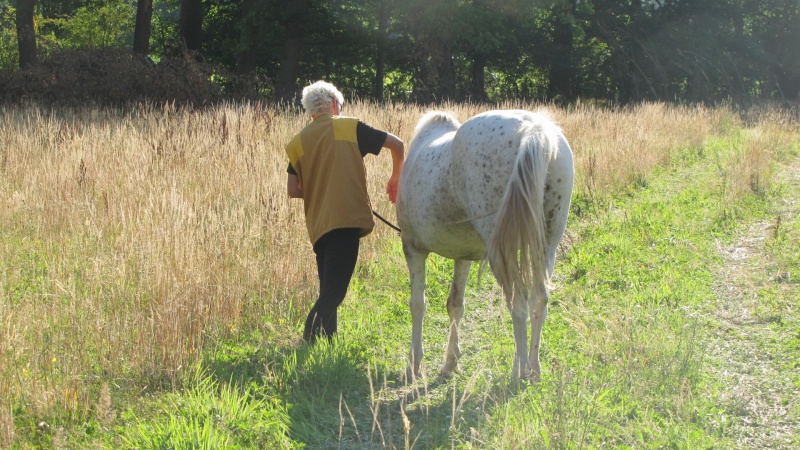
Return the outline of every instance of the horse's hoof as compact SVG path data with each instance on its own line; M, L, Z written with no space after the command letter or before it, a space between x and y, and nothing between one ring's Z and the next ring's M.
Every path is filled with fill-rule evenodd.
M540 382L540 373L528 370L530 371L523 371L516 374L516 378L520 381L529 382L527 383L536 384Z
M422 373L420 369L418 368L415 369L410 366L408 366L406 370L406 382L408 383L412 383L416 381L418 379L422 378Z
M535 377L538 382L538 373L533 371L529 364L515 364L513 368L513 373L516 378L520 380L529 381L534 381Z
M448 377L454 373L457 369L457 364L445 364L441 369L439 373L440 377Z

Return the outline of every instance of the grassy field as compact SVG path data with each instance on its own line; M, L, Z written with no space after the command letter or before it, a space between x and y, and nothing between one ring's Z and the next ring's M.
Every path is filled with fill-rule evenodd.
M462 370L451 378L436 378L449 324L444 304L453 264L436 256L429 258L424 370L430 377L410 384L404 377L410 334L408 275L397 234L381 224L363 241L359 265L340 315L340 338L310 349L300 343L301 324L317 290L316 274L300 203L286 198L284 145L307 120L295 111L233 104L198 113L147 107L135 110L0 108L0 447L19 448L734 448L791 448L800 446L800 320L797 270L800 265L800 127L791 114L771 109L741 111L653 104L612 111L586 106L549 110L567 134L576 156L576 187L567 233L560 249L550 313L543 332L542 382L532 385L510 377L513 342L503 299L490 274L471 274L462 331ZM354 103L344 111L408 140L424 108ZM395 217L383 190L391 159L385 154L367 160L372 206L385 217ZM487 108L476 105L443 105L462 120ZM536 105L508 104L502 108L538 109Z

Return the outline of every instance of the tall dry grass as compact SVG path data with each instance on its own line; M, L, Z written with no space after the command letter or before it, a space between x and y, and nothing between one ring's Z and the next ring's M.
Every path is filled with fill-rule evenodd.
M773 108L754 108L745 112L744 119L750 126L740 133L732 135L723 143L727 148L732 149L727 158L718 161L723 178L721 196L723 203L731 204L744 193L751 192L763 194L768 190L774 167L774 161L785 160L797 137L797 133L800 128L800 123L797 119L797 111L785 110Z
M617 191L645 177L653 168L667 163L679 152L687 150L700 151L706 138L726 131L735 125L735 119L730 109L678 106L656 103L642 105L621 111L578 106L570 110L559 119L576 154L576 188L579 193L592 197Z
M301 202L288 200L285 190L287 160L282 147L308 120L296 111L249 105L227 105L197 112L145 107L129 112L98 109L45 109L35 106L0 109L0 442L14 432L12 409L21 408L33 417L62 413L79 419L91 413L102 397L102 385L136 387L178 384L210 340L255 328L274 340L300 335L295 326L316 294L317 283L311 248L306 235ZM593 197L622 187L672 158L678 149L699 148L708 135L725 131L736 121L730 110L680 107L655 104L614 111L586 106L567 109L550 108L554 119L561 123L576 154L577 194ZM344 111L410 141L414 126L425 110L418 106L349 103ZM388 152L366 160L374 209L392 220L395 214L383 191L392 164ZM370 261L395 232L378 223L374 234L363 242L362 259ZM488 108L480 105L444 105L462 121ZM500 107L538 109L534 104L509 103Z

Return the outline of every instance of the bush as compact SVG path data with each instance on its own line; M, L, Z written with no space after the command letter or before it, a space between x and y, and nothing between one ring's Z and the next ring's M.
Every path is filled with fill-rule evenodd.
M185 52L173 58L166 58L157 63L144 56L120 48L62 50L54 54L31 69L0 73L0 102L38 101L47 103L70 104L94 103L100 105L122 105L141 102L160 103L173 103L184 106L199 106L217 102L223 99L223 86L212 79L231 79L224 69L200 62L192 54Z

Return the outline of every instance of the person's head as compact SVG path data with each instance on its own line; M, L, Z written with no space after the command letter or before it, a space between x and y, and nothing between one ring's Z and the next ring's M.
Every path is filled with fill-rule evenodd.
M332 84L322 81L317 81L307 86L303 89L302 100L302 104L305 110L309 115L314 116L321 114L331 113L331 108L332 102L336 102L336 112L341 112L341 106L344 102L343 94Z

